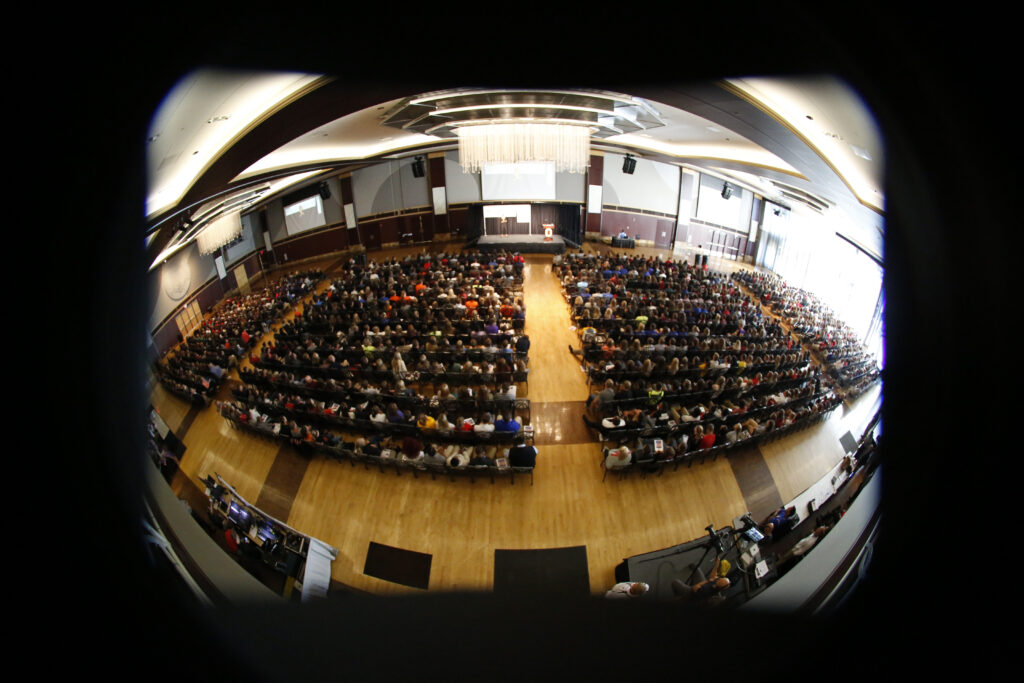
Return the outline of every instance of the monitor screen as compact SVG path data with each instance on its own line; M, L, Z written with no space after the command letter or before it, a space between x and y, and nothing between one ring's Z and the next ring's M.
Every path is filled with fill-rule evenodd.
M752 528L745 531L744 534L748 539L754 542L758 542L764 538L763 534L755 528Z
M280 538L269 523L260 526L257 532L258 537L264 541L278 541Z
M243 526L249 522L251 518L250 513L236 502L231 502L227 517L240 526Z

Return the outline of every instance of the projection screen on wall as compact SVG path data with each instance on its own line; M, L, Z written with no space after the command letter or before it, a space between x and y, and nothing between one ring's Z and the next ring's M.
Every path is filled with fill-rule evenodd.
M484 166L481 172L481 193L483 201L534 200L553 200L557 199L555 166L553 162L521 162L514 164L493 164Z
M322 200L319 194L316 194L284 207L285 224L288 235L292 236L305 231L320 227L326 224Z

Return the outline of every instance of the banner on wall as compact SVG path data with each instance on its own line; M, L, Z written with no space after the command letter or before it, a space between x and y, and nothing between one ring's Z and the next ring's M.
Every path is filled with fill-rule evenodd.
M217 272L220 279L224 279L227 275L225 267L224 260L222 256L217 256L215 259L215 263Z
M434 213L436 215L444 215L446 212L446 195L444 186L432 188L432 194Z
M597 214L601 214L602 200L602 187L597 185L588 185L588 213Z

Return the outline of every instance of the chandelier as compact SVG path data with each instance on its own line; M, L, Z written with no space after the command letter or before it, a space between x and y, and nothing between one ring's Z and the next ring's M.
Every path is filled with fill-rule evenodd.
M589 167L591 126L566 123L534 122L504 123L474 123L461 124L455 129L459 142L459 162L465 172L479 172L483 166L490 164L511 164L519 162L536 161L554 162L557 172L582 173Z
M213 253L236 238L242 232L242 225L239 212L236 211L218 218L210 223L197 235L196 240L200 253L205 254Z

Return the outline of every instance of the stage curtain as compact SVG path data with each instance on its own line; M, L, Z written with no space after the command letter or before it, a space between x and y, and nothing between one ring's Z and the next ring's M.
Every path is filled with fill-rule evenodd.
M569 204L567 205L558 205L558 219L554 221L559 228L560 233L565 240L579 246L582 242L581 205Z
M543 224L554 224L556 228L556 234L577 245L581 244L581 205L575 204L534 204L531 210L531 230L532 234L542 235L544 231Z
M469 206L467 212L467 233L466 238L469 240L475 240L480 238L484 233L484 224L483 205L475 204Z

